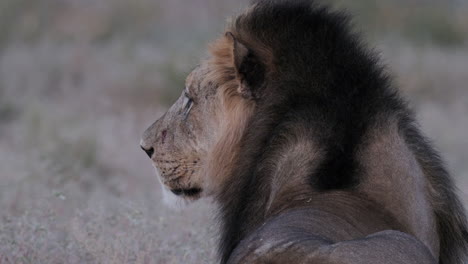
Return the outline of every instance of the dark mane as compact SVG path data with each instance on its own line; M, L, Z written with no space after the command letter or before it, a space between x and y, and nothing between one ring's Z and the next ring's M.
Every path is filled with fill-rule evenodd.
M318 192L352 189L359 184L362 170L355 157L359 145L363 143L365 133L376 123L395 116L399 121L401 131L429 180L433 191L430 198L436 215L441 244L440 263L460 263L467 249L467 234L463 209L453 190L453 185L437 154L422 136L414 123L412 115L392 84L377 56L362 43L359 37L350 30L347 16L306 0L274 1L259 1L247 12L234 19L230 31L256 55L263 54L261 50L268 49L273 57L260 65L262 84L255 89L259 95L254 117L249 124L243 136L241 150L242 155L218 198L221 206L222 235L220 251L223 263L227 262L232 251L247 234L262 224L265 219L263 209L266 203L267 184L269 175L263 169L268 151L282 144L283 137L296 127L300 126L325 147L325 156L318 169L310 172L309 185Z

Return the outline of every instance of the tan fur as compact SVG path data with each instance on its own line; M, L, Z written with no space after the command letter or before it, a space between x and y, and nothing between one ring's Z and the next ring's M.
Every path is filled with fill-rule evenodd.
M226 118L221 121L220 128L220 137L212 152L210 153L209 162L206 174L210 181L214 186L210 186L212 190L218 190L220 185L224 180L226 176L230 175L233 167L237 160L239 154L241 154L239 150L241 137L249 118L253 112L254 106L252 103L237 100L237 103L232 102L237 99L231 99L230 102L224 102L225 107L231 106L224 117Z
M270 190L267 208L265 212L268 215L273 215L283 210L290 205L292 199L297 201L302 200L310 203L310 194L312 190L308 183L309 177L309 173L314 170L322 160L323 152L312 140L307 139L307 130L299 128L296 134L289 135L285 135L285 140L288 140L288 144L278 150L273 156L278 157L279 155L279 160L270 160L264 163L266 166L262 169L267 170L271 177ZM294 176L291 178L291 172L294 172ZM311 153L311 149L316 151Z
M436 226L433 209L429 201L428 182L415 158L414 154L408 149L404 140L398 132L397 122L393 121L389 121L390 124L385 126L387 129L377 128L369 133L368 138L369 143L361 152L362 158L361 162L366 172L365 179L359 186L359 190L371 199L384 205L385 209L397 217L397 221L403 226L407 228L406 232L413 235L422 241L431 251L434 256L439 256L439 238L436 229L428 230L426 226Z

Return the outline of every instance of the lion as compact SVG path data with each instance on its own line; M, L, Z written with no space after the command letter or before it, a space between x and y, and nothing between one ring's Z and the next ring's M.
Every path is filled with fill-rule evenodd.
M467 256L468 234L464 209L456 194L455 187L438 154L420 131L412 112L400 95L378 58L349 27L348 16L342 12L333 11L310 0L258 1L231 21L223 34L210 45L209 54L188 76L182 94L166 113L145 131L140 144L151 159L162 183L165 200L173 200L177 203L188 203L209 196L218 204L221 227L219 250L221 263L430 263L452 264L462 263Z

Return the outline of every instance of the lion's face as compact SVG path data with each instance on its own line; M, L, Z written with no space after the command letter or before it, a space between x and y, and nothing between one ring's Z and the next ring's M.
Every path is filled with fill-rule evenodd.
M148 153L158 173L164 189L188 200L195 200L205 193L203 168L207 162L206 158L216 140L216 135L219 128L216 116L220 107L216 84L207 80L210 66L205 63L196 68L187 76L185 88L178 99L165 114L147 129L144 133L141 144L142 148Z
M163 188L165 201L181 201L173 197L181 198L183 202L192 201L202 197L216 194L229 175L237 159L241 139L250 118L253 114L255 107L254 94L245 75L245 71L252 68L251 63L257 63L249 49L235 39L233 33L229 33L212 43L210 48L211 56L205 60L190 73L186 80L186 87L179 98L164 115L146 130L141 141L141 146L150 157L159 175Z

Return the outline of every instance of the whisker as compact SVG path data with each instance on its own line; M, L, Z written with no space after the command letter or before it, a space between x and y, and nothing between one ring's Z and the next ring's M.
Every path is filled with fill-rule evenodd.
M184 176L178 176L176 177L175 177L168 179L164 181L164 184L171 183L176 181L183 177Z

